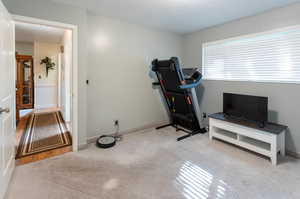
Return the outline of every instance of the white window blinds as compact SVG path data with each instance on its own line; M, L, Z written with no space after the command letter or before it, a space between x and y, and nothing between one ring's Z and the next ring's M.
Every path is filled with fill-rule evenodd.
M247 81L268 82L300 83L300 26L268 32L231 39L203 44L202 70L204 79L219 80Z

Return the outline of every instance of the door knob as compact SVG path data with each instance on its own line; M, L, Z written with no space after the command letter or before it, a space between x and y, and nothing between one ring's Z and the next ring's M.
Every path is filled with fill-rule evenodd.
M9 113L10 111L10 109L8 108L2 109L4 108L0 108L0 114L5 113Z

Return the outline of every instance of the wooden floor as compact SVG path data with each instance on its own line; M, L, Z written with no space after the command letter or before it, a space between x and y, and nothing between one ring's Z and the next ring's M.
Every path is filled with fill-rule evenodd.
M68 146L66 147L60 148L44 152L28 156L21 158L16 160L16 164L17 166L22 165L29 163L35 162L41 160L56 156L61 155L65 153L73 151L72 150L72 146ZM30 116L31 115L27 115L20 119L20 120L17 126L16 134L16 138L17 142L16 149L17 150L19 144L22 136L26 129L27 121L29 120Z

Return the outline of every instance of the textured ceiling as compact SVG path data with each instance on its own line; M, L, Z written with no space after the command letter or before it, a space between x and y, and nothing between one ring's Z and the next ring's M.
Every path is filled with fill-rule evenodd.
M100 15L117 18L133 23L149 26L177 33L188 33L208 27L227 22L247 16L253 15L275 8L285 6L292 3L300 2L300 0L52 0L52 1L81 7Z

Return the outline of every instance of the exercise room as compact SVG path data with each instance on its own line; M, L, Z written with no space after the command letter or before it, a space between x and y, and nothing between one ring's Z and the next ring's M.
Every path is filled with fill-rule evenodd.
M300 86L300 0L156 0L150 1L140 0L0 0L0 107L0 199L101 199L300 199L300 133L299 111ZM56 38L54 54L37 53L39 43L52 43L41 39L41 34L46 38ZM55 102L51 102L50 92L38 92L36 87L51 80L53 75L56 87ZM35 124L37 115L54 112L62 116L44 120L39 125ZM51 45L43 45L42 52L52 52ZM38 102L41 98L49 103L41 107ZM63 137L65 131L69 135L68 143ZM20 84L20 75L28 78ZM52 60L41 62L46 56ZM26 61L19 60L26 55Z

